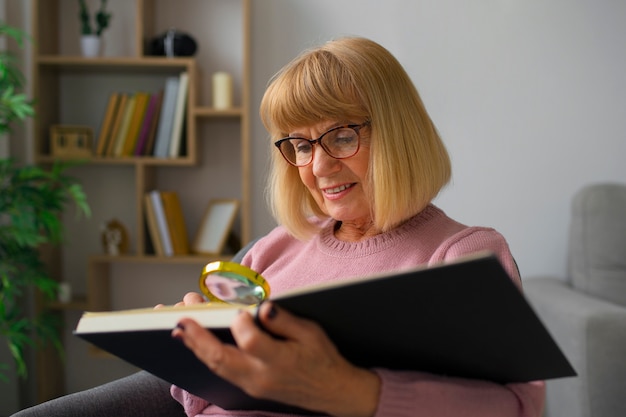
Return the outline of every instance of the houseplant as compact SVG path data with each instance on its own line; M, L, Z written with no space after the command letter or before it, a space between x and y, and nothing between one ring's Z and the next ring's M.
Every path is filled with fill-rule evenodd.
M34 289L41 291L47 297L54 297L58 288L57 281L47 273L45 266L39 257L42 245L57 245L62 243L63 231L60 215L69 202L74 202L79 213L90 215L90 210L81 186L72 178L66 174L67 164L55 163L49 171L34 165L20 165L10 158L0 158L0 336L7 344L16 364L17 374L24 378L27 374L25 355L27 347L50 341L60 349L58 330L50 315L45 314L31 315L24 306L24 298ZM0 133L11 133L13 123L23 121L35 115L31 100L20 92L24 79L14 55L9 52L0 51ZM23 32L0 21L0 37L15 39L21 48L26 37ZM6 380L7 364L0 363L0 379ZM8 140L6 135L1 135L0 140Z
M94 17L95 26L92 26L89 10L85 0L78 0L80 9L79 14L81 25L81 47L84 56L95 56L99 55L101 46L101 36L103 31L108 28L111 16L111 13L107 12L106 9L107 0L101 0L99 8Z

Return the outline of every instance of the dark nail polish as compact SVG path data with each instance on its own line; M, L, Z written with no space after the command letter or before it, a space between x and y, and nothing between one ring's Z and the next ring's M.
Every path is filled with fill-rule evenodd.
M278 312L278 311L273 304L272 304L269 309L267 317L270 319L274 319L276 316Z
M178 324L177 322L176 328L177 328L183 331L185 330L185 328L184 324L183 324L179 322Z

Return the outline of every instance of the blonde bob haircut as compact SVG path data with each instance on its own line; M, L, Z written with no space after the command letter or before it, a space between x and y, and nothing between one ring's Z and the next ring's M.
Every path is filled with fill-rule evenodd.
M423 210L450 180L451 168L448 153L411 80L401 65L389 51L371 40L355 37L334 40L304 52L284 67L271 79L260 106L260 116L269 133L272 144L297 128L325 121L349 120L356 122L370 120L370 129L369 195L374 225L382 231L387 231ZM298 169L287 163L277 149L273 149L267 198L275 219L297 238L306 240L318 231L318 223L311 218L329 218L318 206L300 178Z

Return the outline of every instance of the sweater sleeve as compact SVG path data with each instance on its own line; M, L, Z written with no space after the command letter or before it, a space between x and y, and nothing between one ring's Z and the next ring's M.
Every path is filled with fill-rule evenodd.
M210 405L207 401L188 392L182 389L175 385L172 385L170 389L170 393L172 397L182 405L184 409L187 416L192 417L199 415L203 412L202 411Z
M376 417L407 417L415 415L415 410L432 417L462 416L467 417L538 417L542 415L545 398L545 385L543 381L509 384L504 385L486 381L444 377L422 372L394 371L382 369L375 369L382 382L380 398ZM492 251L501 262L513 281L521 288L521 280L517 266L504 237L493 229L489 228L469 227L452 236L440 245L431 258L430 264L453 259L479 251L486 250Z
M375 371L381 379L382 383L378 407L375 417L414 417L417 409L423 415L434 417L541 417L543 409L545 394L545 385L543 381L502 385L486 381L444 377L426 373L377 369Z
M468 227L448 238L437 248L430 260L430 264L451 260L480 251L491 251L496 255L509 275L516 285L521 288L521 279L519 270L508 245L504 237L498 232L492 228L478 227Z

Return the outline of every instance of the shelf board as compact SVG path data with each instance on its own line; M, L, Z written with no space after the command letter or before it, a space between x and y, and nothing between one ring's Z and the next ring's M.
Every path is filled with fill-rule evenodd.
M105 255L96 255L90 256L89 261L93 263L132 263L155 264L192 264L190 265L205 264L214 261L223 261L230 260L235 254L224 254L222 255L193 255L173 256L169 257L150 255L121 255L117 256Z
M195 59L176 57L172 58L162 57L108 57L88 58L77 56L42 55L37 57L36 64L43 66L92 71L97 68L113 70L120 69L127 71L134 68L140 70L154 70L159 67L165 70L178 70L188 68L195 65Z
M73 297L71 301L67 302L52 301L46 304L47 308L53 310L59 310L63 311L70 310L89 310L89 304L85 296L77 296Z
M196 162L190 158L172 158L134 157L106 157L94 156L90 158L78 158L62 157L47 155L38 155L36 158L36 162L46 164L53 163L57 161L66 161L77 162L78 165L85 164L116 165L144 165L167 166L188 166L195 165Z
M240 107L236 107L228 109L216 109L212 107L203 107L196 107L192 109L193 116L200 118L204 117L208 118L233 117L241 117L245 111Z

